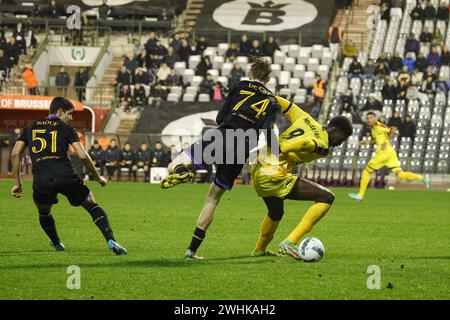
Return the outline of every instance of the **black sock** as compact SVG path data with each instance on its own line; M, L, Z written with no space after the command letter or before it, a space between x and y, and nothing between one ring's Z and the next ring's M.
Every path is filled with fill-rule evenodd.
M206 233L207 232L197 227L194 232L189 248L192 252L197 252L198 249L205 237Z
M99 228L106 240L107 241L111 239L115 241L112 229L109 223L107 216L105 212L99 205L96 204L88 211L97 227Z
M183 174L187 172L189 172L189 171L186 167L186 166L182 164L175 166L174 172L178 174Z
M60 239L57 233L55 222L55 221L53 217L50 212L46 213L41 213L40 211L39 216L39 221L42 228L54 245L56 245L60 243Z

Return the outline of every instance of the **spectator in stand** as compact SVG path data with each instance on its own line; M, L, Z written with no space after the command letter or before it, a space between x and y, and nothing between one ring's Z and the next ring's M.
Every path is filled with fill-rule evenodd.
M425 20L436 20L437 16L437 12L432 3L431 0L428 0L425 8L423 16Z
M109 182L113 178L115 173L118 168L120 157L120 150L115 139L111 139L110 143L105 152L105 165L108 176L108 178Z
M425 56L423 52L420 52L416 60L415 64L415 68L417 68L420 72L425 73L428 66L428 62L426 57Z
M387 124L388 127L394 127L398 130L402 125L402 120L398 111L397 110L389 120Z
M411 34L408 38L406 42L405 47L404 53L405 55L410 52L412 52L416 54L416 56L417 56L420 50L420 43L417 38L414 34Z
M390 16L390 9L391 9L389 5L385 2L384 1L381 5L380 14L380 18L381 20L385 20L389 22Z
M151 166L156 167L167 167L170 161L170 156L169 152L165 150L162 146L161 142L156 142L153 149L151 151L150 156Z
M11 37L6 51L5 51L9 57L10 62L9 64L11 70L12 68L12 67L18 64L21 51L21 50L14 37Z
M333 60L337 60L339 52L339 47L343 37L343 29L336 23L333 24L333 25L329 27L328 32L328 37L329 45Z
M259 41L260 40L254 39L250 48L249 55L250 56L262 56L263 54L261 50L260 44Z
M379 64L384 64L387 70L389 67L389 60L386 56L385 52L382 51L376 61L377 66Z
M370 93L365 105L361 111L367 111L371 110L382 111L382 105L380 101L376 99L376 95L374 93Z
M157 40L156 43L156 44L152 52L152 54L157 55L160 60L162 60L167 54L168 50L164 47L160 41L161 40Z
M313 109L311 111L311 116L315 118L319 115L322 105L323 101L325 97L326 83L324 79L322 79L321 75L317 73L315 81L313 83L313 87L314 105Z
M441 32L441 29L437 27L436 27L433 35L432 46L437 46L441 45L441 44L444 40L444 38Z
M171 73L166 79L166 86L169 88L173 86L182 86L183 84L182 78L181 76L177 74L175 69L173 69L172 68Z
M166 99L167 98L167 94L166 90L162 87L161 82L157 81L156 84L151 87L149 101L149 105L157 107L160 105L161 101Z
M146 43L145 44L145 48L147 52L149 55L153 54L153 52L156 46L156 44L158 40L154 32L150 32L149 35L149 37Z
M362 77L364 79L374 79L375 69L376 69L376 65L375 65L373 60L369 59L367 62L365 67L364 68L364 73Z
M130 72L127 70L125 66L122 66L120 70L117 72L116 77L115 85L119 87L119 88L123 86L121 85L130 85L132 81L132 77Z
M427 77L432 77L433 81L437 80L437 76L435 70L436 69L432 66L428 66L426 69L425 76L424 74L424 79L429 78Z
M8 73L8 64L9 62L7 58L4 53L4 49L0 49L0 91L2 88L3 84L5 81L7 77Z
M138 67L145 68L150 68L151 64L151 56L148 54L146 49L145 48L141 48L139 53L136 58L137 64L138 62Z
M137 67L138 69L139 65L139 64L137 60L134 55L135 54L131 52L126 55L123 65L127 68L126 69L132 74L134 74Z
M93 162L95 167L98 168L99 173L103 176L104 175L105 163L105 152L101 146L100 145L98 141L94 141L94 143L89 150L88 153L91 158ZM90 174L88 179L93 180L93 178Z
M199 94L204 93L208 94L212 97L213 92L213 88L215 84L212 75L209 73L207 73L205 78L203 79L199 85Z
M341 99L342 107L342 114L350 115L354 123L361 123L361 119L359 115L358 109L356 103L356 101L351 88L349 88L347 92L347 94L344 94Z
M239 84L240 79L245 76L245 72L244 71L239 63L235 63L237 64L234 64L233 68L230 73L229 82L229 88L232 89L238 82Z
M130 86L127 84L122 84L121 88L120 88L118 97L119 99L119 106L123 108L125 110L123 111L129 112L131 109L132 98Z
M134 87L134 90L132 99L133 107L143 110L144 108L147 104L147 99L145 91L145 89L141 84L137 83Z
M418 0L416 4L416 5L412 11L411 11L410 15L413 20L418 20L423 21L424 19L424 11L420 2Z
M77 95L78 101L82 102L83 101L85 100L86 87L87 83L89 80L89 76L88 72L85 67L80 67L78 71L76 72L74 80L74 85Z
M205 56L203 57L202 57L196 68L196 75L198 75L204 77L205 77L208 70L212 69L212 64L209 56Z
M102 4L98 7L99 16L99 20L100 19L104 20L111 16L112 11L112 7L108 5L107 0L102 0Z
M351 79L355 77L359 77L360 78L363 73L364 70L363 67L356 57L354 57L349 67L349 79Z
M450 87L450 81L447 80L443 77L441 77L437 83L436 86L436 91L439 92L443 92L447 97Z
M433 35L430 30L429 28L424 28L424 29L420 36L420 41L426 43L431 43L433 40Z
M387 76L388 76L390 72L388 68L387 68L385 63L380 63L376 65L375 71L375 75L376 79L383 79Z
M239 43L239 54L242 56L249 56L250 52L251 44L246 34L244 34L241 36L241 40Z
M429 75L426 79L426 80L422 85L421 92L428 94L434 95L436 92L436 85L434 79L430 76Z
M65 14L63 6L60 4L55 0L51 0L49 6L48 4L47 17L52 18L59 18L60 16L64 16Z
M398 86L397 89L397 100L407 100L407 96L409 88L409 82L405 81L400 81Z
M24 73L23 74L24 84L28 91L28 94L33 95L39 95L38 84L38 82L36 76L32 67L31 64L26 64Z
M217 81L214 86L212 92L212 99L217 102L223 101L226 95L226 89L222 84L220 81Z
M400 85L402 83L408 83L408 85L411 81L411 75L407 66L405 64L402 68L402 70L398 73L397 78L397 79Z
M437 12L437 19L443 21L448 22L449 20L449 5L442 1L441 2Z
M65 98L67 95L67 89L70 84L71 80L70 76L64 67L60 67L60 71L56 74L55 81L55 83L58 93L59 96L63 95Z
M174 48L173 47L169 47L167 56L165 57L163 61L171 68L173 68L175 63L179 61L180 61L180 57L174 52Z
M352 40L348 39L347 39L342 48L342 55L344 58L347 57L357 57L358 53L358 51L355 46Z
M163 62L158 70L157 75L158 81L162 83L166 83L165 82L167 78L170 74L171 73L171 69L167 64Z
M128 175L128 181L130 181L133 173L133 171L135 164L135 154L131 147L131 144L127 142L124 146L123 150L120 151L120 155L118 171L118 181L121 181L122 169L127 169Z
M412 119L410 115L406 115L405 119L401 126L400 127L399 133L400 139L404 137L408 137L414 140L416 132L416 126Z
M427 60L428 64L428 66L432 66L436 68L437 69L439 69L441 65L441 61L440 56L436 47L434 45L431 49L431 51L428 56Z
M175 33L170 43L169 48L169 49L172 48L174 54L178 55L178 53L182 45L181 34L179 33Z
M196 45L196 54L198 55L202 55L204 51L207 47L208 46L206 40L205 36L201 36L198 41Z
M239 51L235 43L230 43L230 45L228 49L226 50L225 55L226 61L231 62L235 61L236 59L239 55Z
M415 61L413 54L413 53L410 52L406 54L402 61L404 67L405 65L408 69L408 72L411 73L412 73L414 69Z
M445 44L442 45L441 60L441 67L442 65L449 66L450 64L450 52L448 48Z
M391 79L389 79L382 89L382 94L383 100L391 100L396 101L397 97L397 88L394 81Z
M149 182L150 160L151 153L149 149L148 148L147 144L143 143L144 144L141 144L140 148L136 153L136 157L135 155L136 162L133 168L134 178L135 182L137 179L137 172L140 168L144 170L145 180L147 182Z
M423 77L423 73L418 70L420 69L415 68L411 77L411 84L414 86L421 86Z
M149 85L153 82L154 78L150 73L143 68L137 68L136 72L134 76L133 82L134 84Z
M24 32L22 23L18 23L13 31L12 36L16 41L20 49L20 53L26 55L27 53L26 47L25 30Z
M389 68L391 71L398 72L400 71L403 65L403 62L399 52L397 51L391 59L389 63Z
M150 63L148 69L150 70L154 70L156 71L161 65L161 61L160 57L156 54L152 54L149 63Z
M180 56L180 61L184 61L186 64L187 67L189 64L189 58L191 54L192 56L192 51L191 47L189 43L186 39L182 39L182 43L180 48L178 52L179 58Z
M271 57L271 58L273 62L275 50L276 51L277 50L281 51L281 50L278 43L275 40L273 36L270 36L266 39L268 40L264 42L261 47L262 55L265 56Z

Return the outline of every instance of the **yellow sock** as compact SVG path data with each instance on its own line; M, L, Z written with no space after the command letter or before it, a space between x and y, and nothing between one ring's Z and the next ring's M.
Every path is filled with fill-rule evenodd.
M302 219L299 224L291 233L287 238L287 240L294 243L298 243L304 235L310 231L313 227L327 212L331 206L330 204L318 202L311 206L306 213Z
M423 180L424 178L422 175L416 174L412 172L408 172L402 171L398 173L397 176L399 179L412 180Z
M360 190L358 195L359 195L361 199L364 198L368 185L370 181L370 177L371 175L367 170L363 170L363 171L360 183Z
M259 252L265 252L269 243L270 243L272 239L280 221L275 221L271 219L268 215L266 215L261 224L261 226L260 235L256 245L256 249L255 250Z

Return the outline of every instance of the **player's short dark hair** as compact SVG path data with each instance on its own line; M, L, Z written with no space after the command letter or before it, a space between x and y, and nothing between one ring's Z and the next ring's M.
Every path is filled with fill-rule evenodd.
M262 57L259 57L251 56L249 60L249 61L251 65L249 73L249 75L251 78L259 80L265 83L269 82L270 78L270 75L272 71L271 64L268 60Z
M375 116L376 118L376 114L372 111L370 111L366 113L366 116L371 115Z
M347 137L352 135L353 131L353 127L352 123L350 119L344 116L337 116L333 118L332 118L327 126L336 128L347 136Z
M59 109L61 109L65 112L74 109L74 106L71 101L63 97L59 97L60 96L53 98L53 99L50 104L50 114L56 114Z

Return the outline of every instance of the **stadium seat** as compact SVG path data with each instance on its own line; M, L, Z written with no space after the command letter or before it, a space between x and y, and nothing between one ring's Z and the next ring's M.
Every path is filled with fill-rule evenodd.
M291 78L289 82L289 89L292 94L296 93L300 86L300 79L296 78Z
M189 57L189 69L191 69L195 70L197 66L201 59L201 56L199 55L193 55Z
M195 96L197 94L198 90L198 88L193 86L190 86L186 88L186 94L190 94Z
M203 77L201 76L193 76L191 84L191 86L198 87L201 82L203 79Z
M283 97L289 100L290 100L291 94L291 92L289 88L281 88L278 93L278 95Z
M295 58L289 57L287 58L286 58L284 63L283 66L283 70L288 71L294 71L296 65Z
M307 66L307 70L317 72L319 68L319 59L317 58L309 58Z
M296 44L290 44L288 48L288 56L290 57L297 58L299 54L300 48L300 46Z
M175 94L179 97L181 97L182 93L182 87L178 86L172 86L170 90L170 93Z
M208 72L207 73L211 74L211 75L213 78L214 82L216 82L219 76L219 71L215 69L210 69L206 71Z
M282 52L278 50L276 50L274 56L274 63L277 64L284 64L286 57L286 55ZM296 54L295 57L297 56Z
M198 97L199 102L210 102L210 95L205 93L201 93L203 94L199 94L199 99Z
M167 101L174 102L178 102L180 97L178 94L174 93L169 93L167 99Z
M302 64L307 65L310 57L310 52L311 51L307 50L308 49L304 47L300 48L300 49L297 61L298 64Z
M230 73L233 68L233 64L234 63L226 62L222 64L221 71L221 75L225 77L228 77Z
M228 83L229 79L228 78L223 76L219 76L217 80L218 81L223 85L223 86L228 87Z
M288 71L281 71L280 74L278 81L278 85L282 86L286 86L290 84L289 83L291 77L291 73Z
M281 65L279 64L272 64L272 76L275 77L279 77L281 70Z
M236 62L240 64L243 70L246 70L248 63L248 57L244 56L239 56L236 58Z
M225 61L224 57L222 56L217 56L215 57L214 57L212 62L213 64L213 69L215 69L220 70L222 66Z
M184 83L191 83L195 75L195 71L191 69L185 69L183 75L183 79Z
M225 56L225 54L229 47L229 44L227 43L219 43L217 47L217 50L218 56Z
M296 78L302 79L303 78L306 71L306 69L305 65L299 65L299 64L295 66L293 72L293 77Z
M319 58L319 60L322 56L324 49L323 45L317 44L315 45L313 45L312 48L311 56L314 58Z
M321 75L322 79L324 79L326 81L328 80L329 68L327 65L320 65L318 69L318 74Z
M315 79L315 72L310 71L306 71L303 79L303 83L304 87L308 88L312 87Z
M295 104L300 105L304 103L305 103L306 99L306 97L305 96L295 95L293 101Z
M196 93L195 95L191 93L187 93L187 91L183 96L183 101L186 102L193 102L195 101Z
M184 72L186 68L186 64L183 60L182 62L177 62L174 64L174 68L177 74L179 75L183 75Z

